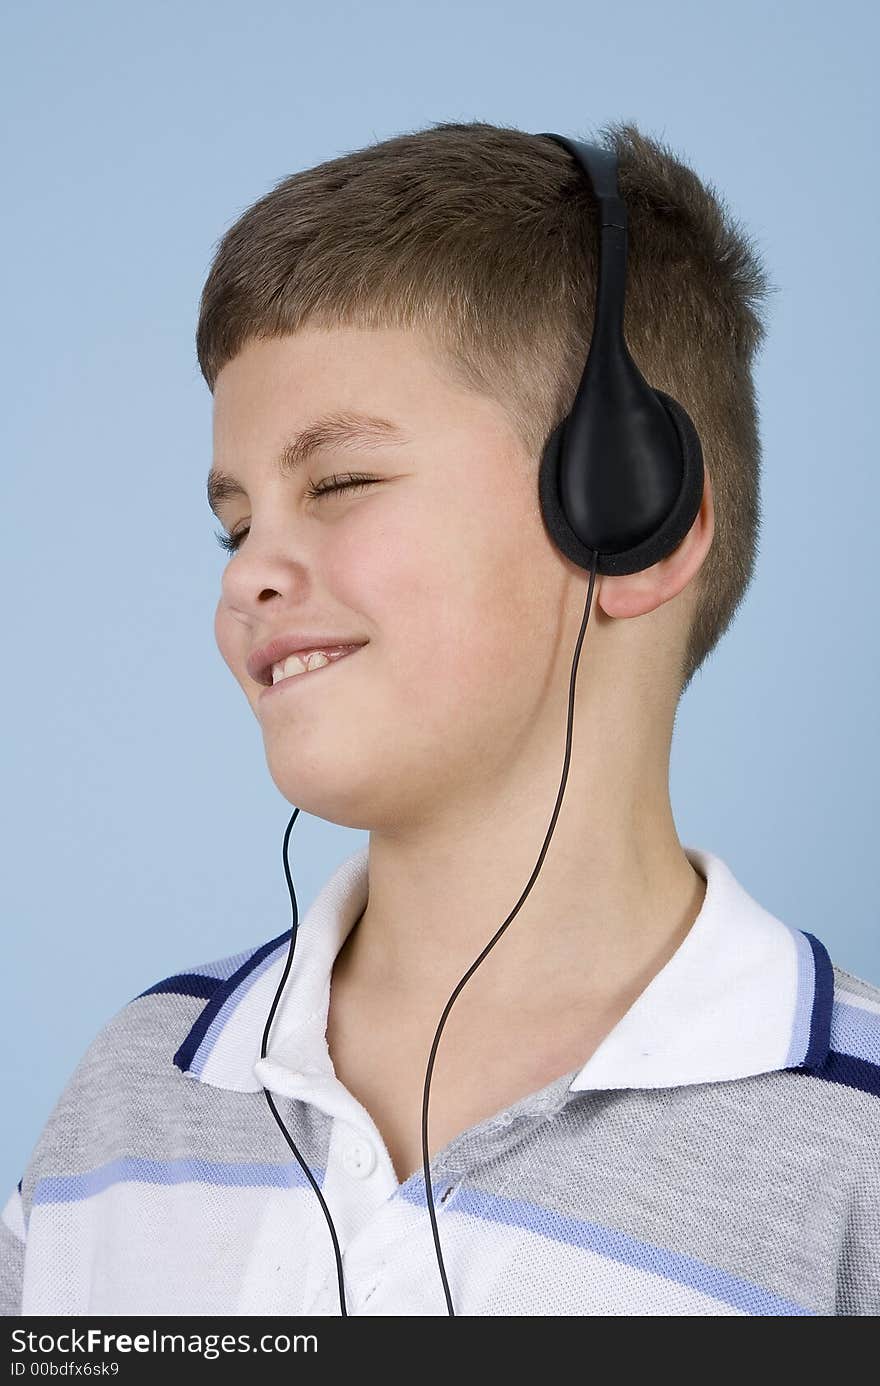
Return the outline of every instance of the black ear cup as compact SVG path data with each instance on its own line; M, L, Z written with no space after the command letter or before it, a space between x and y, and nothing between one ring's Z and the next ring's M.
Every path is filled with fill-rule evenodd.
M626 413L611 414L598 399L596 409L589 409L589 397L580 398L578 406L551 432L543 451L539 473L539 496L544 521L551 539L570 560L588 571L599 549L598 573L624 575L650 567L675 549L688 532L699 511L705 485L702 447L693 421L676 399L645 384L645 388L663 408L645 407L644 393L640 409L632 404ZM579 430L571 423L576 415L580 420Z

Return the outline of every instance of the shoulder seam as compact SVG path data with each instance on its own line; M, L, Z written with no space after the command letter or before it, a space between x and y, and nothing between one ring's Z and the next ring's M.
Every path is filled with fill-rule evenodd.
M838 964L834 963L835 980L839 979L856 983L858 987L868 988L876 1000L880 1001L880 985L872 982L868 979L848 971ZM852 994L859 995L857 988ZM845 984L841 989L846 992Z

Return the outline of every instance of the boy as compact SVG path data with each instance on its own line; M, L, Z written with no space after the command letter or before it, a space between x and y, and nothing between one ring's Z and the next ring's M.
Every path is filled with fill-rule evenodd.
M434 1315L448 1313L425 1196L420 1129L425 1066L440 1015L455 986L524 891L559 787L571 671L588 576L549 541L538 504L537 464L550 429L569 411L588 351L596 282L595 199L570 157L546 138L484 124L445 124L352 153L286 180L243 215L222 241L202 296L197 354L214 399L214 460L208 493L230 552L214 622L218 647L260 723L271 778L289 802L331 822L370 830L370 847L341 864L301 922L265 1058L260 1045L289 954L290 932L159 982L124 1007L97 1036L61 1097L4 1212L1 1238L6 1314ZM698 516L678 548L646 571L598 578L576 689L572 756L564 801L540 874L510 926L462 990L444 1028L431 1083L429 1158L439 1239L457 1315L866 1315L880 1312L880 989L835 967L820 941L764 911L716 854L679 844L668 795L669 748L679 697L730 624L752 576L758 526L759 443L751 364L764 330L756 309L769 287L751 248L691 171L631 125L605 127L630 217L625 338L647 381L683 403L701 435L707 475ZM321 1192L320 1198L278 1125L284 1125Z

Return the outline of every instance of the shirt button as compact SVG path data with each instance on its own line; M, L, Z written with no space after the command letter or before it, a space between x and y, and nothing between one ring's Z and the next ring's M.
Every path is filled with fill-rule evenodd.
M376 1166L376 1155L373 1147L367 1140L357 1138L344 1147L342 1155L342 1164L346 1171L353 1176L362 1178L368 1176Z

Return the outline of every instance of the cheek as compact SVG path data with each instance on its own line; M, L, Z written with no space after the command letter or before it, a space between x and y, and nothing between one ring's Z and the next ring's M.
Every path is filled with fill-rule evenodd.
M521 541L522 527L487 521L484 511L463 515L460 503L453 512L423 516L421 525L409 516L405 525L386 524L369 536L354 537L339 565L338 582L345 585L351 609L362 612L379 645L377 664L384 693L410 714L418 708L420 721L449 718L528 698L527 687L533 662L522 632L548 627L540 615L543 600L533 565L534 555Z

